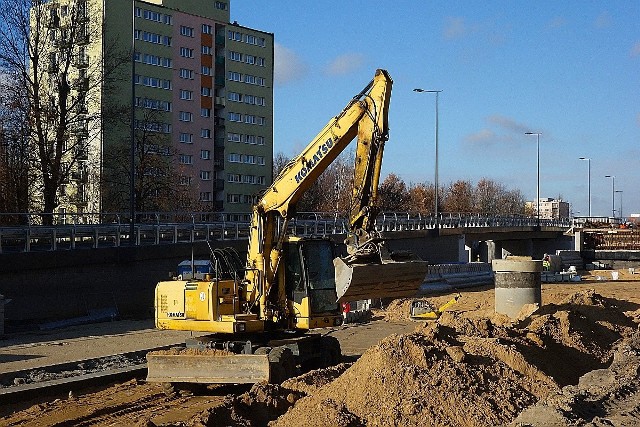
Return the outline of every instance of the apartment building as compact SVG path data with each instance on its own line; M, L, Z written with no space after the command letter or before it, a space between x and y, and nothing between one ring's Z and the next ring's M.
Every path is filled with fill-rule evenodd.
M539 218L544 219L566 219L570 218L570 204L567 202L560 199L546 198L540 198L539 201L527 201L525 207L528 211L532 212L534 216L537 216L537 209L539 203L540 210L540 214Z
M130 158L133 153L136 170L136 210L160 209L222 211L238 215L249 212L257 194L271 184L273 151L273 34L230 23L230 2L205 0L153 0L143 1L103 0L52 0L48 5L52 27L57 31L49 37L54 41L69 28L78 28L85 35L81 38L75 37L75 82L72 99L84 99L78 126L70 131L70 137L84 152L73 159L74 169L79 171L61 192L60 210L67 212L128 211ZM65 22L65 16L80 9L85 18L80 22ZM135 46L135 61L131 61L131 47ZM58 44L51 43L51 48L54 53Z

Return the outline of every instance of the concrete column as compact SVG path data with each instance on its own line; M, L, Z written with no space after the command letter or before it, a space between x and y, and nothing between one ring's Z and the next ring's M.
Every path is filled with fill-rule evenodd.
M542 260L505 259L505 260L492 260L492 268L495 273L495 312L506 315L512 318L516 318L525 304L537 304L541 307L541 282Z
M491 262L495 259L502 259L503 254L502 251L502 246L501 242L492 240L486 240L487 248L487 262Z
M577 251L582 251L584 248L584 233L581 231L575 231L574 234L574 250Z

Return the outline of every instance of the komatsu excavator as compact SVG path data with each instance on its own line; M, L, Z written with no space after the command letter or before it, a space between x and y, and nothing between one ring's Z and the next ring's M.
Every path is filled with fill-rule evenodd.
M186 382L207 383L253 383L264 380L280 381L294 372L295 366L315 361L325 365L337 362L340 356L339 343L333 337L300 333L311 329L338 326L342 323L341 302L375 298L413 296L426 275L427 263L414 257L389 251L373 225L378 212L376 201L384 145L388 138L388 112L392 81L386 70L377 70L374 78L337 116L332 119L300 154L287 164L253 208L246 266L230 261L202 280L172 280L158 283L155 292L156 327L160 328L211 333L186 344L196 350L150 353L148 357L148 381L176 383ZM336 257L334 244L327 238L306 238L288 235L288 223L295 215L296 202L356 136L355 166L346 257Z

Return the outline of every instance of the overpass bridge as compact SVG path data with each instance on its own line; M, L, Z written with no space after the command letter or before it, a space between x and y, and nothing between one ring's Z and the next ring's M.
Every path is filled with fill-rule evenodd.
M52 219L53 225L41 225L41 216L32 214L3 214L8 218L20 221L24 225L0 226L0 254L51 251L72 251L83 249L154 246L203 242L246 241L249 235L249 214L153 213L140 213L137 221L132 228L125 214L89 214L57 216ZM534 255L533 240L556 238L569 229L572 224L567 220L539 220L529 217L514 215L506 216L454 213L441 214L437 216L397 212L379 214L375 222L375 227L387 240L400 240L457 236L464 236L464 244L471 250L477 242L495 242L489 244L490 258L499 256L498 251L503 248L510 253L525 252L521 255ZM341 241L347 232L346 219L333 214L321 213L300 213L288 224L288 233L304 236L329 236ZM0 224L4 217L0 213ZM476 260L470 256L467 260Z

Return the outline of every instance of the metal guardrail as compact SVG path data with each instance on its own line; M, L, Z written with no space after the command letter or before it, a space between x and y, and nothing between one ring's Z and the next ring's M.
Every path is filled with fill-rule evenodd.
M99 214L67 215L55 218L54 225L42 225L42 217L34 214L0 214L0 220L7 215L23 215L26 225L0 226L0 253L69 250L125 246L131 245L131 228L124 214ZM202 241L241 240L249 237L249 214L209 213L141 213L135 218L133 242L137 246L188 243ZM437 216L406 213L382 213L376 219L375 228L381 232L419 231L440 228L489 228L493 227L526 228L538 225L536 218L517 216L492 216L473 214L442 214ZM294 220L289 222L287 232L299 236L346 234L348 229L346 219L327 213L299 213ZM547 227L569 228L572 224L567 220L541 220L539 225Z

